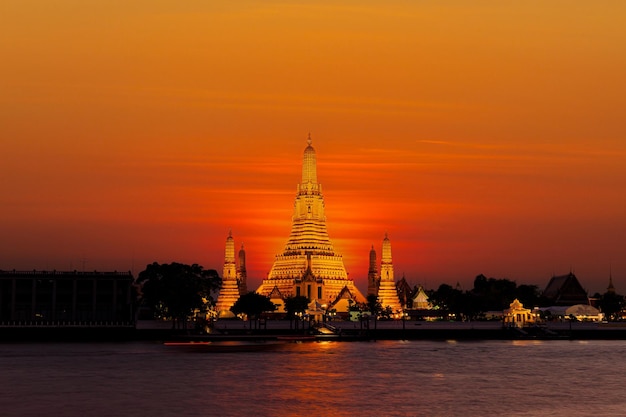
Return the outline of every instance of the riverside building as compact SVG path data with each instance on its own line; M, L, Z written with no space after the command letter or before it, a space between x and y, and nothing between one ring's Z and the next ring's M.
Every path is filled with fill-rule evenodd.
M129 272L115 272L47 271L13 271L0 271L0 326L40 326L44 325L65 326L87 325L134 326L133 300L135 296L133 285L133 275Z

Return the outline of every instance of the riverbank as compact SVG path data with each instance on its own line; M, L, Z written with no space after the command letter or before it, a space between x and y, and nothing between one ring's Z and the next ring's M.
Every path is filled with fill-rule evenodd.
M222 320L217 322L209 333L200 334L190 330L174 330L169 326L151 326L101 327L94 326L76 327L25 326L21 327L0 327L0 343L23 342L116 342L140 340L161 342L169 340L274 340L287 337L295 339L345 341L382 340L559 340L626 340L626 325L622 323L608 323L554 322L543 325L521 329L505 327L499 322L422 322L412 321L346 322L338 321L320 329L305 323L291 323L287 321L267 321L260 325L250 322L235 320Z

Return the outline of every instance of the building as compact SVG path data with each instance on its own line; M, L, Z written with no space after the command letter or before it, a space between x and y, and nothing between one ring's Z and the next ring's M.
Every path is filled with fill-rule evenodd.
M226 240L225 251L225 258L223 270L222 283L216 304L216 310L219 318L231 318L235 316L230 310L230 309L240 297L240 288L237 276L237 270L235 258L234 240L232 236L232 232L230 232Z
M412 302L412 308L415 310L419 309L422 310L428 310L432 309L432 305L429 300L429 298L422 286L419 286L416 290L411 298Z
M87 325L127 326L135 324L133 302L135 298L133 287L134 280L131 272L106 272L50 271L14 271L0 271L0 325L45 325L64 326Z
M239 291L239 294L242 295L246 294L248 292L247 285L247 279L246 260L245 262L246 257L243 242L239 251L238 256L237 268L236 273Z
M606 316L596 308L588 304L576 304L578 305L564 306L556 306L546 307L538 309L553 320L557 319L562 320L572 320L573 317L577 321L592 321L597 322L602 321Z
M516 327L521 328L531 324L534 324L536 320L534 315L530 309L525 308L519 300L515 299L510 305L510 308L503 311L503 317L505 325L512 327Z
M368 286L367 295L376 295L378 292L378 288L379 280L377 266L377 259L376 252L373 245L372 245L369 256L368 282Z
M412 296L415 291L409 284L404 276L400 280L396 282L396 289L401 306L405 309L412 309L412 301L411 303Z
M353 302L365 303L365 299L352 280L348 277L341 254L336 253L327 231L326 222L325 205L321 185L317 179L316 153L309 135L303 158L301 183L297 185L292 221L291 232L283 252L277 255L267 278L263 280L257 292L268 297L277 289L284 297L297 296L304 296L324 306L328 306L334 303L338 297L345 297L348 293Z
M570 306L578 304L589 304L589 299L586 291L582 286L574 274L571 271L569 274L560 276L553 276L543 292L543 296L550 305L555 306Z
M391 244L387 234L387 232L383 240L380 276L377 295L378 295L378 299L383 309L390 309L394 313L402 313L402 307L399 299L394 277L394 271L391 250Z

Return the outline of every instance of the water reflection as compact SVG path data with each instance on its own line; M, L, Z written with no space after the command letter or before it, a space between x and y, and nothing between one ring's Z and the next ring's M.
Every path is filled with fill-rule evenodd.
M288 416L316 415L333 416L473 416L496 415L529 416L557 415L580 416L619 416L626 406L622 393L623 377L626 372L626 341L592 341L583 343L566 341L474 342L379 341L342 343L332 342L292 344L289 349L280 351L201 354L170 350L158 344L98 344L0 345L0 384L6 388L0 401L4 415L127 415Z
M544 342L540 340L514 340L510 343L514 346L519 346L524 347L540 345Z

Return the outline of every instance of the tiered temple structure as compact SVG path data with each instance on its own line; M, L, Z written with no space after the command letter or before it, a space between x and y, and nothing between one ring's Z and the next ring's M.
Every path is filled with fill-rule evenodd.
M385 308L390 307L393 313L402 313L402 308L399 299L394 279L394 272L391 251L391 244L387 234L386 233L383 242L380 276L380 280L378 286L378 299L384 309Z
M277 291L285 297L294 296L306 296L313 303L330 307L338 299L348 297L354 302L365 302L365 299L348 275L345 269L342 256L336 253L329 238L326 226L325 206L321 186L317 180L316 154L309 134L308 145L304 151L301 182L297 187L293 213L291 233L282 254L277 255L268 276L257 290L260 294L268 296Z
M569 274L560 276L553 276L544 290L542 295L554 306L570 306L578 304L589 304L589 299L586 291L582 286L575 275L571 271Z
M217 299L216 308L219 318L225 318L234 317L234 315L230 310L230 309L238 299L240 295L235 258L234 240L232 236L232 232L230 232L226 240L225 257L222 280L222 285Z

